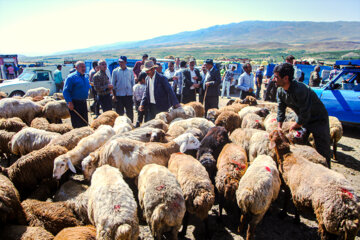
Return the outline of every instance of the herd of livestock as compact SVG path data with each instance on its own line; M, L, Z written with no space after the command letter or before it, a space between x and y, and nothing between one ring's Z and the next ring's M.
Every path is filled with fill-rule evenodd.
M223 209L236 209L240 218L234 219L238 224L238 232L245 231L246 239L254 239L256 226L262 219L272 203L278 198L280 190L284 191L284 206L280 215L286 216L288 202L292 201L296 207L295 220L300 221L299 214L309 210L315 214L321 239L355 239L360 227L360 203L352 185L343 175L328 168L326 160L312 146L307 135L289 128L297 116L288 108L282 131L278 129L276 118L277 103L259 101L249 96L244 100L230 101L225 107L209 110L206 116L203 105L198 102L191 102L179 108L160 113L153 119L135 129L129 118L119 115L113 111L104 112L87 127L74 129L64 120L70 116L67 106L61 94L50 95L48 90L40 88L31 90L23 97L4 98L0 100L0 150L2 167L0 169L0 239L134 239L138 239L140 234L139 221L146 220L154 239L176 239L180 236L185 236L189 218L196 217L202 220L207 238L211 239L211 231L208 227L208 214L215 203L219 205L219 217L220 221ZM334 155L336 159L336 144L342 136L342 126L338 119L330 117L330 130Z

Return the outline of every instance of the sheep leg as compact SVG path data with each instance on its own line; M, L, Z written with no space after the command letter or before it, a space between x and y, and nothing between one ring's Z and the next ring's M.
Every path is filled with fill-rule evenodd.
M206 239L210 239L209 240L211 239L211 237L209 233L209 229L210 231L209 226L209 221L208 217L207 217L204 222L205 226L205 235Z
M299 224L300 223L300 219L299 212L296 207L295 205L295 217L294 222L295 224Z
M180 237L185 237L187 229L189 217L189 213L187 212L186 212L184 217L183 220L183 226L182 230L179 234Z
M285 218L286 215L287 217L288 202L289 204L290 198L290 190L284 183L283 187L284 185L285 198L284 196L283 208L279 215L279 216L281 219Z
M217 221L220 222L221 222L222 217L222 213L224 201L224 196L221 194L219 194L219 213Z
M178 230L179 230L178 227L173 227L171 231L171 234L170 239L177 240L178 238L178 233L179 235Z
M237 231L239 232L237 233L241 233L243 232L246 221L246 216L245 214L241 214L240 221Z
M252 240L254 239L255 231L257 225L260 220L261 220L262 216L263 215L259 215L255 216L251 214L250 215L250 221L248 225L246 240Z
M336 160L337 160L337 155L336 157L337 149L337 144L335 140L333 142L333 159Z

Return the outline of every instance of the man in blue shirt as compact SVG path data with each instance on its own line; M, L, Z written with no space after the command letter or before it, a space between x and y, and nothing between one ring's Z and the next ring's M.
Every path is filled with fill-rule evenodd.
M54 72L54 79L56 87L56 92L61 92L61 91L63 87L63 82L62 73L61 71L62 67L61 65L57 65L57 69Z
M259 69L256 71L255 82L257 88L256 91L256 98L259 99L260 99L260 95L261 87L262 83L263 75L264 66L261 65Z
M86 99L88 98L88 94L90 87L89 81L85 78L85 74L86 68L84 61L78 61L75 65L76 71L68 76L65 82L63 93L63 95L70 111L71 120L73 128L79 128L88 125L88 113ZM82 116L80 118L75 112L75 111Z

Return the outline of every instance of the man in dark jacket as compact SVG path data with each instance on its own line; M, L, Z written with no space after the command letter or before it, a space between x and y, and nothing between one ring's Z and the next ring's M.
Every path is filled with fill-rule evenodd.
M147 107L149 115L148 120L155 118L156 114L161 112L166 111L172 106L175 108L180 107L180 105L176 97L174 92L169 83L167 78L160 74L156 72L157 65L155 65L153 61L150 60L145 62L143 71L148 75L146 83L146 89L139 107L139 111L144 111Z
M294 69L290 63L284 63L283 64L276 66L274 70L274 78L278 87L277 93L278 95L278 107L277 120L280 128L282 128L282 124L285 119L286 107L290 107L297 115L296 122L291 126L290 130L294 130L303 127L307 130L307 134L312 133L314 137L315 147L318 152L324 157L326 158L329 168L330 166L330 138L328 114L323 104L312 89L303 83L293 80L294 76Z
M195 59L191 58L190 57L189 64L189 68L188 68L183 71L183 82L182 99L182 103L186 104L192 101L196 101L196 91L200 86L200 85L202 78L199 70L195 68Z
M221 78L219 70L214 67L214 64L212 59L208 59L204 62L206 63L207 73L205 79L203 83L203 87L205 90L204 98L205 104L205 114L207 113L208 109L213 108L218 108L218 104L219 100L220 90L219 86L221 82Z

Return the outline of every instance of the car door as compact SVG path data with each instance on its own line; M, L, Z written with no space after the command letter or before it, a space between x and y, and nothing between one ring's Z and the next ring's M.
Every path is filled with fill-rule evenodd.
M336 116L340 121L356 123L360 123L360 97L359 80L360 76L359 72L343 71L336 79L327 89L322 92L321 99L325 106L330 116Z
M34 79L33 78L31 86L32 90L34 88L42 87L52 90L53 84L53 82L49 71L36 71L36 75Z

